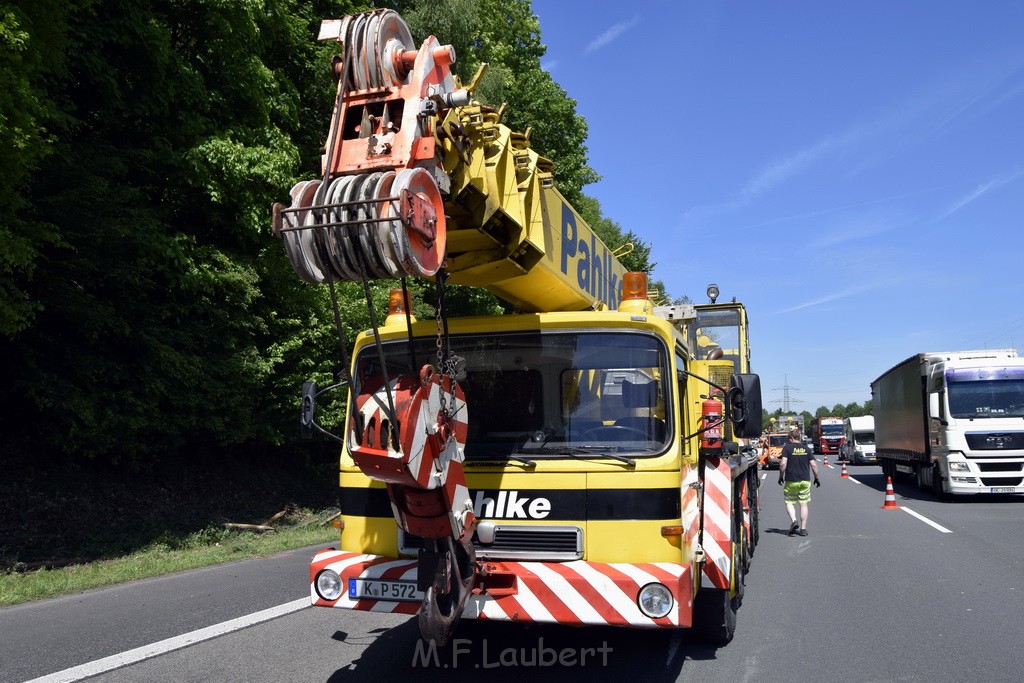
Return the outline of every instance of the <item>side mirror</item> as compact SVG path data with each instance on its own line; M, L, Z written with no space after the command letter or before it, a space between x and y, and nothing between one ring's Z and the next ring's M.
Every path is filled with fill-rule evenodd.
M316 401L318 396L325 393L346 385L348 381L340 381L327 387L320 389L314 381L307 381L302 384L301 395L301 404L299 422L299 434L301 438L307 439L312 438L315 431L339 443L344 443L342 438L326 430L316 423Z
M303 383L301 391L301 405L299 425L299 429L300 437L306 439L312 439L315 421L317 386L315 382L308 381Z
M753 374L734 374L731 378L727 399L735 436L742 438L758 438L761 433L762 400L759 375Z
M937 420L942 420L943 418L941 410L940 397L940 393L936 392L934 393L930 393L928 397L929 401L929 418Z

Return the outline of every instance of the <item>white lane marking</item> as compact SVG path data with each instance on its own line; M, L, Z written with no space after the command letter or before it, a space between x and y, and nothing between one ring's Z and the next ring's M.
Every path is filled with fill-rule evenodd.
M308 596L300 599L164 640L31 680L26 683L69 683L87 678L208 640L309 607L311 603Z
M943 533L953 533L952 531L914 511L904 506L900 506L900 508L909 514L931 526Z
M952 531L914 511L904 506L900 506L900 508L913 516L938 530L943 533L953 533ZM852 477L849 477L849 480L859 484L864 484Z
M766 479L767 475L767 472L763 473L762 472L761 479L762 481Z
M863 483L851 476L849 476L848 479L853 482L859 484L863 485Z

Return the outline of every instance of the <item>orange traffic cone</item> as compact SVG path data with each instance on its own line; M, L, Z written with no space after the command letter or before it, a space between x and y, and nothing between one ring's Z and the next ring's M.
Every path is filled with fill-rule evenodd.
M900 509L896 502L891 476L887 478L886 493L884 503L881 507L883 509Z
M841 478L849 478L847 467L845 461L841 463Z
M830 467L827 454L823 456L825 457L824 458L823 463L824 467Z

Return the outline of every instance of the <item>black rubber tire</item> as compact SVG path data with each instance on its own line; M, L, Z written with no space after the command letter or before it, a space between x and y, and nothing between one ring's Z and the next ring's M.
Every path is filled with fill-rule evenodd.
M938 500L944 502L948 502L950 499L950 495L943 490L941 479L941 468L937 462L933 464L931 486L931 491Z
M736 625L736 606L727 589L711 589L701 588L694 602L693 625L697 637L707 644L718 647L727 645L733 638Z

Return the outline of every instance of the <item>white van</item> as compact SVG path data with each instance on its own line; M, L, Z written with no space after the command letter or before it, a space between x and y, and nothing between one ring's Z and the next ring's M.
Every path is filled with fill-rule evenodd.
M849 461L853 464L870 464L876 462L876 452L874 426L874 416L847 417L844 421L844 441L840 449L840 459Z

